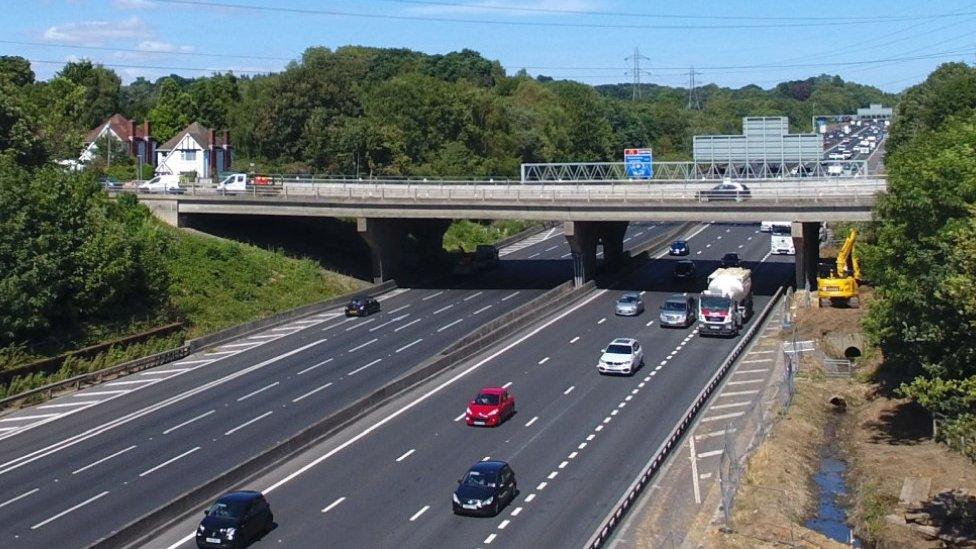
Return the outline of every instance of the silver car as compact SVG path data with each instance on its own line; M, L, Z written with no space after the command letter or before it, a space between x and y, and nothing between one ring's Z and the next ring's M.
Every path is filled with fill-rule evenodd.
M639 294L635 293L625 293L617 301L615 307L615 314L622 316L636 316L640 314L644 311L644 304Z
M696 309L694 297L683 295L676 295L667 299L661 306L659 319L661 327L687 327L694 323L696 319Z

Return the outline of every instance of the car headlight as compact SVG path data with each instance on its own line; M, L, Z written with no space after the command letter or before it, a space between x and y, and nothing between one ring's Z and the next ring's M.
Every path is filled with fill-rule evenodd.
M469 415L473 415L473 414L472 410L468 407L467 409L466 407L466 414Z
M452 499L454 503L460 505L461 502L456 494L452 494Z
M233 540L236 532L236 528L232 527L228 528L222 529L220 531L224 534L227 540Z
M202 534L203 533L205 532L205 528L203 524L200 524L198 527L198 532Z
M498 414L499 413L498 409L494 409L486 414L488 416L493 416Z
M494 501L494 497L493 496L481 501L482 505L490 505Z

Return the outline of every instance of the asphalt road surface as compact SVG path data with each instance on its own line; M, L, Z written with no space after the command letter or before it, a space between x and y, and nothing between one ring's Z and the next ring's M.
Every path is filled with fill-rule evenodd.
M397 290L381 298L383 312L363 319L344 319L339 308L268 330L170 364L113 381L0 417L0 538L4 547L80 547L96 540L369 393L422 362L473 329L513 309L572 276L567 244L558 227L507 248L497 269L476 277L438 281L427 287ZM628 248L661 235L668 227L652 223L632 225L628 231Z
M708 225L689 238L692 259L698 263L699 279L690 287L676 288L671 279L673 258L650 261L499 350L464 367L433 380L247 486L267 492L278 526L254 547L490 547L575 547L585 542L739 339L701 338L691 329L663 329L657 325L657 306L675 290L698 291L724 252L738 251L754 274L755 310L760 311L793 270L792 256L768 256L769 238L754 225ZM520 491L514 501L495 518L458 517L451 513L451 496L457 481L472 463L489 458L507 460L515 470ZM516 397L518 415L495 429L467 427L462 420L467 401L488 384L507 386ZM633 377L600 377L595 366L601 349L614 337L638 337L646 352L646 366ZM189 517L169 531L160 533L152 547L190 547L199 516L195 509ZM614 317L613 302L624 290L643 291L648 311L638 317Z

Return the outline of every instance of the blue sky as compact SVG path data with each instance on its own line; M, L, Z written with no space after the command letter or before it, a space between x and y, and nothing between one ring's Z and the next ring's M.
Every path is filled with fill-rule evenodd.
M767 88L781 81L827 73L897 92L920 81L941 62L959 59L973 64L976 53L976 4L959 0L929 2L882 0L795 2L760 0L689 1L549 0L6 0L0 36L0 54L31 58L38 78L50 78L65 60L84 57L113 67L127 83L139 75L152 79L171 73L196 76L219 70L268 72L278 70L310 46L338 47L351 44L382 47L401 47L438 54L468 48L500 61L511 73L525 67L529 72L597 84L630 81L627 57L639 47L645 82L685 86L689 67L696 66L698 83L712 82L735 87L753 83Z

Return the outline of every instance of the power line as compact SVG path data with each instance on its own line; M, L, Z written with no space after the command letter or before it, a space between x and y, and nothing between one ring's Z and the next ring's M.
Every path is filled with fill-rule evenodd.
M373 0L382 2L413 5L463 8L490 11L555 14L560 15L579 15L659 19L689 19L726 21L731 20L774 21L795 21L799 19L807 21L848 21L853 23L915 21L921 19L929 19L957 17L960 13L949 13L920 16L815 16L797 15L786 17L718 15L643 13L532 7L508 6L427 0Z
M404 15L289 7L196 0L154 0L161 3L185 5L199 7L222 8L305 15L322 15L361 18L376 20L413 21L453 23L500 26L570 28L622 29L651 30L689 30L694 29L729 30L736 31L746 28L777 29L798 27L803 28L860 25L875 23L888 23L892 21L838 21L833 19L821 21L763 23L759 24L739 24L732 26L725 23L719 24L625 24L603 23L569 23L538 21L509 21L413 15ZM929 17L957 17L967 15L976 15L976 12L959 12L961 13L914 17L913 19Z

